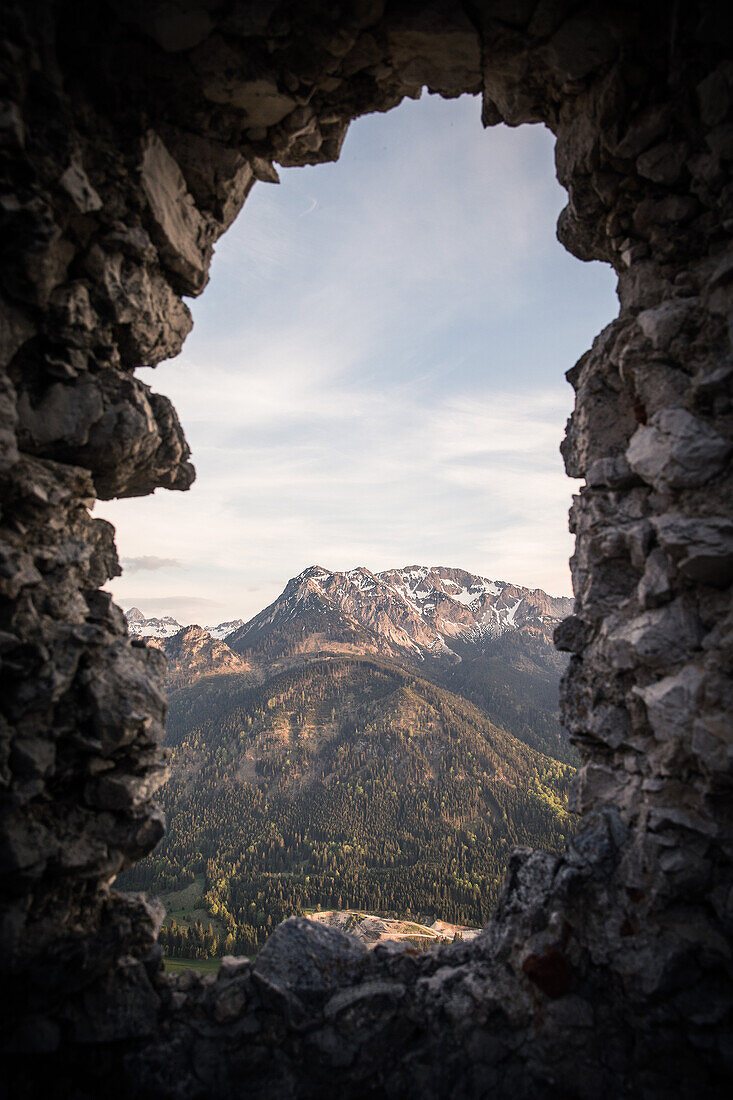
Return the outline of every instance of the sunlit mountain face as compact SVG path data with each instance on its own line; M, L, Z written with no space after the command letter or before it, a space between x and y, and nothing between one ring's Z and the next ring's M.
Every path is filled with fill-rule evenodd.
M228 645L241 652L255 652L264 647L271 656L281 647L283 653L333 644L396 658L458 664L466 647L475 647L520 629L550 642L555 625L572 611L572 601L453 568L414 566L374 573L362 567L339 573L314 565L291 580L276 601L228 637Z

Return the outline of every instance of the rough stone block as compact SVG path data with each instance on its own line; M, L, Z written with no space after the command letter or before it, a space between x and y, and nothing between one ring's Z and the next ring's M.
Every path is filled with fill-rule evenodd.
M665 602L671 597L672 593L673 570L667 558L659 549L654 549L647 559L643 575L639 583L638 590L639 599L642 606L646 608L656 607Z
M266 72L259 75L250 68L242 65L240 54L219 34L212 36L196 49L193 56L194 63L202 78L202 93L210 103L231 107L242 114L244 126L268 128L277 124L296 107L296 101L292 96L282 91L274 74Z
M367 950L357 939L314 921L296 917L289 919L275 929L258 955L252 972L274 987L293 993L297 996L320 995L332 992L354 980L364 964Z
M584 79L599 68L613 60L618 50L618 44L608 24L589 14L583 13L565 21L549 42L545 52L547 63L551 71L564 81L572 81Z
M60 178L60 184L70 196L80 213L87 214L101 209L103 204L99 195L90 182L81 164L77 161L73 161Z
M636 163L637 170L640 175L657 183L672 186L678 179L687 156L688 146L683 142L666 142L655 146L645 152L638 157Z
M167 0L149 5L147 10L139 20L139 25L167 52L173 53L190 49L204 40L211 30L213 25L210 14L203 3L199 6L191 6Z
M723 516L692 517L676 513L667 513L652 520L661 546L676 560L678 568L683 575L699 582L724 587L733 580L733 521Z
M159 245L162 258L170 270L182 279L184 292L199 293L206 284L211 253L211 231L187 190L182 172L158 135L150 130L146 136L141 165L141 186L148 201L152 222L152 233Z
M661 667L686 659L699 648L702 637L702 627L694 611L677 600L662 608L647 611L622 624L606 638L604 647L613 667L620 670L633 668L639 665Z
M426 85L433 91L448 95L456 95L466 90L479 91L481 86L481 53L479 39L474 26L466 15L457 5L441 0L432 0L411 18L398 17L390 23L387 33L390 61L404 84Z
M651 727L657 740L662 741L672 738L691 740L693 720L697 712L705 679L703 671L696 665L686 665L678 672L643 688L633 689L644 702Z
M653 308L642 311L637 317L637 321L644 335L651 343L655 350L666 348L669 344L679 333L688 321L694 314L694 304L684 301L668 300Z
M662 490L703 485L722 469L733 450L733 446L706 423L682 407L664 408L653 415L648 425L639 427L629 443L626 456L631 468L655 488Z

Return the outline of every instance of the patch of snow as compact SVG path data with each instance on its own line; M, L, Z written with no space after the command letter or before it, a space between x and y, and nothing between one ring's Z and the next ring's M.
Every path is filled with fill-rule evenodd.
M505 621L513 627L515 627L515 623L514 621L517 609L523 601L524 597L520 597L512 608L508 609L506 614Z
M480 592L473 592L464 588L458 593L454 594L450 594L450 598L465 606L469 606L479 598L481 594Z
M244 621L240 619L222 623L213 626L205 626L202 628L216 640L223 640L244 625Z

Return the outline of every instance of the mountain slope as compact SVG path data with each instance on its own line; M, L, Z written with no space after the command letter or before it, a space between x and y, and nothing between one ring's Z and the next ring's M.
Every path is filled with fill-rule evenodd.
M225 673L246 673L250 668L249 663L241 656L233 651L223 642L199 626L181 627L178 632L169 638L148 638L148 644L160 649L168 658L168 668L166 678L166 685L169 689L191 683L199 677Z
M252 950L271 925L304 907L356 908L405 916L421 914L476 926L484 923L493 905L510 848L516 843L555 848L563 844L571 823L564 810L564 797L573 769L535 752L493 724L476 706L409 671L375 659L332 656L308 661L257 686L240 673L205 677L171 692L168 741L172 748L172 777L161 793L171 830L154 854L125 876L126 888L178 889L205 872L207 907L221 930L222 950Z
M496 723L533 748L564 762L578 765L577 750L569 743L567 732L560 726L558 714L559 681L568 660L541 636L523 630L504 634L486 643L479 652L465 653L461 663L439 672L439 680L446 688L468 699L490 715Z
M448 567L413 566L375 574L362 568L337 573L314 565L290 581L278 599L227 638L227 644L256 665L328 653L373 655L420 668L423 674L488 711L499 724L537 750L569 763L577 763L577 756L557 718L559 680L568 659L554 649L552 637L555 626L572 611L572 601Z

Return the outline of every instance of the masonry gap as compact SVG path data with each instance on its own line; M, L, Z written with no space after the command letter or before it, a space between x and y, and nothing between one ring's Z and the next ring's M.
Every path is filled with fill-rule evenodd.
M425 558L555 594L570 594L569 575L560 564L572 547L565 520L571 492L557 449L573 396L562 376L616 311L614 272L600 264L581 264L554 240L554 222L567 197L551 176L552 135L536 126L478 132L480 104L473 96L450 102L427 96L417 103L407 100L386 118L371 116L354 121L339 163L283 172L281 189L259 184L217 250L210 287L193 306L195 328L180 357L156 369L155 388L173 397L199 468L198 481L185 496L168 493L99 505L97 513L114 522L126 577L110 586L118 603L199 623L251 617L275 597L289 578L315 562L339 570L362 564L376 570ZM459 538L440 541L439 520ZM390 540L370 538L370 528L390 531ZM551 563L541 563L540 544Z

